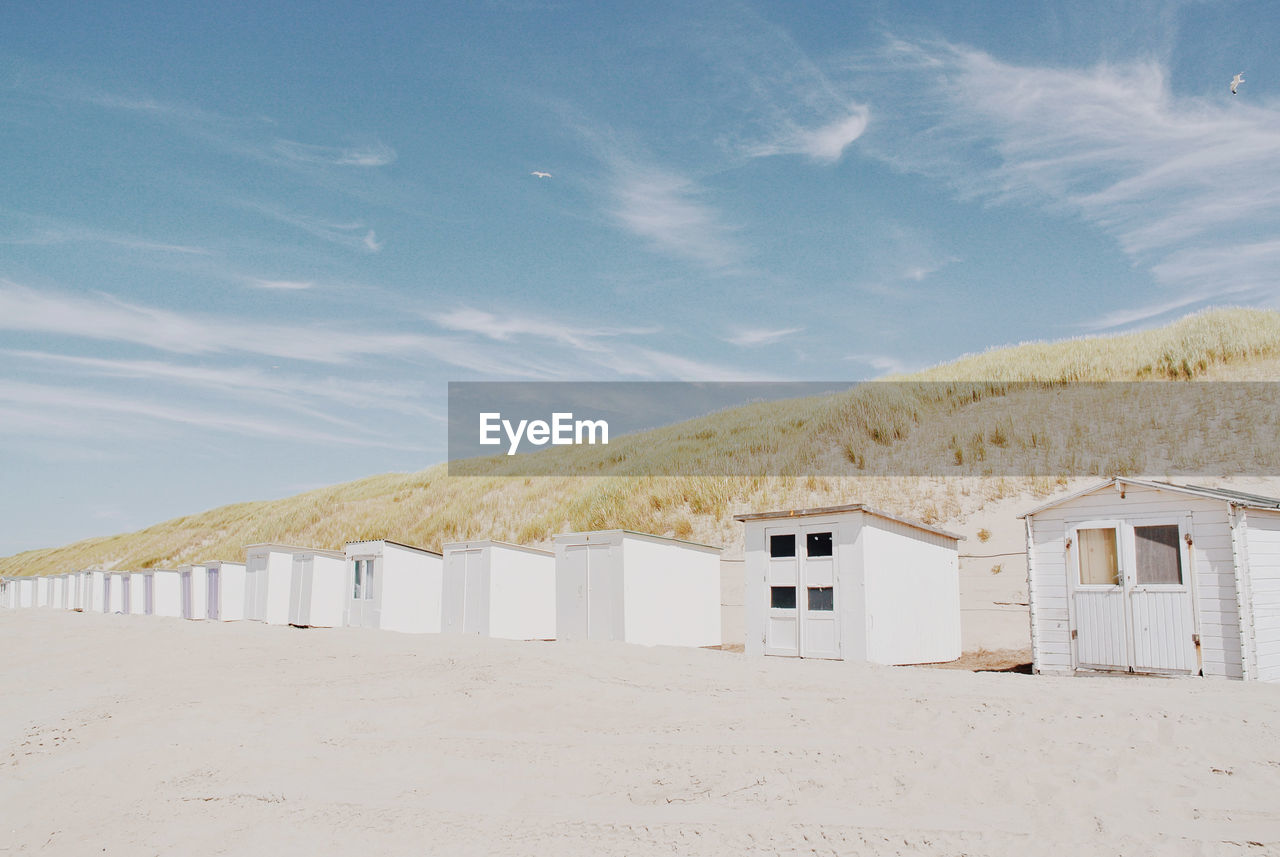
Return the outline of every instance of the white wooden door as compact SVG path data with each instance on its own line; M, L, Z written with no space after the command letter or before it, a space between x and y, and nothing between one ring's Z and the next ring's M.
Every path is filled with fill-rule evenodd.
M800 583L798 549L799 534L793 529L784 530L767 528L765 532L767 567L765 584L766 614L764 634L764 653L768 655L800 657L800 636L799 613L797 600Z
M588 625L587 580L589 545L568 545L564 547L562 567L557 566L557 637L566 640L581 640L587 638Z
M836 565L835 528L830 524L803 527L804 555L799 573L804 592L799 597L800 632L800 653L803 658L839 659L841 655L838 614L836 607Z
M180 578L181 616L185 619L193 619L192 591L192 572L188 570L180 572Z
M376 557L354 559L350 564L351 572L347 617L348 626L355 627L379 628L378 598L380 597L380 559Z
M482 551L478 549L465 552L463 599L463 632L471 634L488 635L488 610L489 606L488 587L488 579Z
M449 633L462 633L465 623L466 551L453 551L448 554L444 563L442 590L443 631Z
M1071 597L1072 634L1077 668L1139 672L1174 673L1199 671L1194 641L1197 633L1193 607L1190 555L1186 539L1190 522L1146 521L1131 522L1103 521L1068 527L1067 535Z
M1135 523L1132 529L1134 560L1126 582L1133 649L1132 666L1136 672L1196 672L1199 668L1195 647L1196 627L1190 581L1190 548L1186 537L1190 530L1189 521L1182 527L1175 523Z
M145 615L154 615L154 574L148 574L144 576L144 607Z
M121 577L117 579L121 590L120 594L121 612L125 614L132 614L132 593L131 578Z
M206 596L207 618L216 620L220 618L220 569L216 567L209 567L206 571Z
M304 582L309 576L307 572L306 565L300 558L293 559L290 583L289 623L296 626L306 626L309 622L309 598L304 597Z

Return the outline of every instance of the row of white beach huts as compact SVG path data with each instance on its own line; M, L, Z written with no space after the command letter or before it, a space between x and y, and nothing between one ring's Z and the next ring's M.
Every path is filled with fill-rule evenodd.
M901 664L945 662L961 656L958 534L860 505L737 515L745 525L743 562L722 564L721 549L654 535L615 530L557 535L551 552L492 541L453 542L437 553L388 541L353 541L341 552L265 544L248 546L243 562L210 562L171 570L91 571L0 580L0 606L59 608L217 620L248 619L283 625L375 628L413 633L468 633L511 639L615 640L641 644L707 647L722 645L722 595L735 576L740 583L746 653ZM1280 681L1280 500L1234 491L1118 477L1025 512L1031 645L1036 673L1125 672Z

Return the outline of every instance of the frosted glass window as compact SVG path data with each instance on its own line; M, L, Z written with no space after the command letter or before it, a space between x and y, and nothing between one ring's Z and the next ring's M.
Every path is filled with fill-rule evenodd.
M1182 583L1181 552L1179 546L1179 529L1177 525L1161 526L1139 526L1134 528L1136 561L1135 573L1137 584L1169 584L1178 585Z
M1081 585L1119 585L1118 554L1115 528L1090 528L1077 530L1080 581Z

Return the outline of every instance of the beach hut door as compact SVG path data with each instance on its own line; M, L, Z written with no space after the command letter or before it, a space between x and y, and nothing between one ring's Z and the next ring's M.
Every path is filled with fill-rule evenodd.
M463 632L484 635L488 632L487 613L488 609L487 584L482 552L478 550L465 551L463 606L464 616Z
M143 591L144 599L144 611L145 615L154 615L154 575L148 574L143 577L144 583Z
M379 581L376 557L355 559L352 563L353 574L348 623L354 627L363 627L378 628L378 617L377 598Z
M841 658L837 614L835 607L835 558L834 529L829 523L787 530L766 530L766 550L767 554L765 654L832 659Z
M193 619L192 596L192 575L191 571L182 571L180 574L180 580L181 614L184 619Z
M122 577L118 579L121 587L121 612L125 614L132 614L131 593L132 586L130 578Z
M207 615L209 619L220 619L220 570L216 567L207 568L206 576L207 594Z
M609 544L565 545L565 584L558 588L570 598L569 603L557 603L557 609L565 619L557 624L565 639L617 640L623 638L620 617L621 594Z

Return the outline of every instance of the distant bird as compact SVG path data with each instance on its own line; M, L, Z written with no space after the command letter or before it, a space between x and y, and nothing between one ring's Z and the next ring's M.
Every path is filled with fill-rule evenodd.
M1232 80L1230 86L1230 90L1233 95L1237 93L1238 86L1245 81L1242 73L1237 73Z
M551 178L553 175L547 172L538 171L534 171L530 174L540 179L547 178Z

